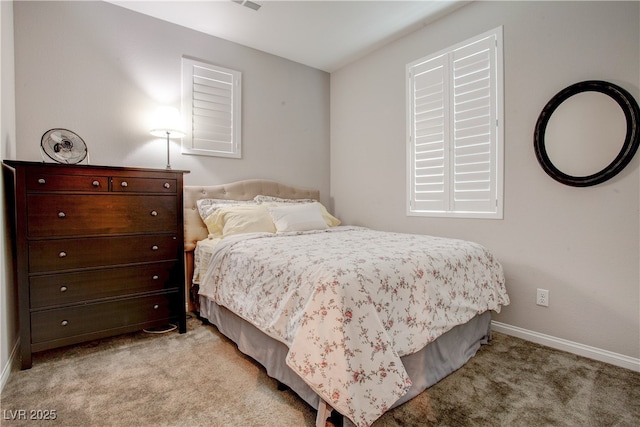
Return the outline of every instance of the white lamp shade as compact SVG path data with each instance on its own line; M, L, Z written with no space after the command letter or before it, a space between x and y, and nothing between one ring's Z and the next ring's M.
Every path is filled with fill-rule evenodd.
M172 138L180 138L185 136L182 120L179 112L177 108L164 106L162 107L158 107L153 117L152 128L150 131L151 135L158 137L164 137L168 136Z

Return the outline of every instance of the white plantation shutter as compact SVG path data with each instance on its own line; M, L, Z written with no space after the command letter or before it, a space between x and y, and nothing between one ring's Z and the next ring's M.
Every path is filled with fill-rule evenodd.
M408 65L408 163L409 215L424 215L502 218L502 137L501 99L502 95L501 68L501 40L499 30L495 30L447 50Z
M450 118L450 111L446 107L449 103L449 92L446 88L449 82L448 75L449 65L446 56L440 56L428 62L415 67L413 78L414 112L413 116L414 134L412 149L414 154L413 161L413 174L412 179L413 187L414 205L416 209L432 211L443 211L447 209L447 199L450 183L446 178L450 173L450 155L447 144L450 134L449 124Z
M182 152L186 154L195 154L237 158L241 158L241 72L216 66L187 58L182 58L182 67L183 113L188 121L186 128L186 135L183 141Z
M495 209L495 181L492 177L496 168L494 157L496 136L495 93L495 69L492 65L495 57L495 39L490 37L452 51L453 96L454 124L453 144L454 160L452 211L489 212Z

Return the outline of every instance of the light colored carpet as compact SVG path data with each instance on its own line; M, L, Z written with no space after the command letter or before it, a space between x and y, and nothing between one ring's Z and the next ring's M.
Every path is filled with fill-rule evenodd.
M244 355L214 327L192 318L188 323L188 333L147 334L140 332L35 354L33 369L13 372L3 391L0 402L2 426L35 425L62 426L314 426L315 411L289 391L281 392L260 366ZM582 358L496 333L491 344L483 347L469 363L408 403L388 412L373 427L435 426L640 426L640 373ZM23 409L27 418L54 410L56 419L51 421L20 420Z

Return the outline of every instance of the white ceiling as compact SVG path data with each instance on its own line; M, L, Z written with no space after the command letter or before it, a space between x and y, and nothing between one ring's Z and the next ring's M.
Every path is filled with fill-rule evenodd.
M285 58L328 72L332 72L395 39L414 31L469 2L460 0L416 1L404 1L400 0L382 1L354 0L294 1L252 0L261 6L257 11L228 0L171 1L159 0L134 1L128 0L106 0L119 6Z

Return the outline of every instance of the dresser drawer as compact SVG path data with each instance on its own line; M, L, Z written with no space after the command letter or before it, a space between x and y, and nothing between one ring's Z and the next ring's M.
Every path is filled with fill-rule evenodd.
M177 209L175 196L144 196L122 195L75 195L31 194L28 198L28 234L30 238L78 236L137 233L175 232L177 227Z
M32 309L64 305L107 298L120 297L139 293L154 292L175 288L181 284L180 277L176 273L178 269L177 261L168 261L147 265L95 270L86 272L66 273L52 275L36 276L30 278L30 300Z
M179 259L178 249L182 246L177 235L146 235L140 236L48 240L29 242L29 265L30 273L39 273L105 266L109 266Z
M103 330L115 329L131 325L141 324L170 318L177 315L178 292L158 295L145 296L101 303L89 304L59 309L31 312L32 343L35 344L77 336L81 336Z
M175 195L177 191L177 182L175 179L153 178L123 177L112 177L112 191L117 192L158 193L171 194Z
M109 179L107 176L93 175L65 175L46 173L37 173L33 172L27 177L26 184L28 192L70 191L105 192L109 191Z

